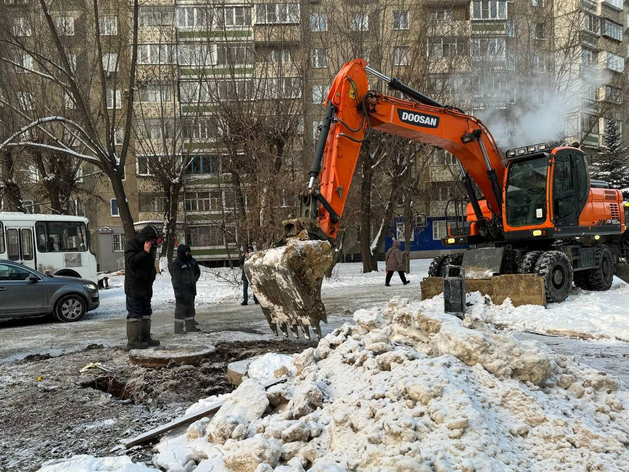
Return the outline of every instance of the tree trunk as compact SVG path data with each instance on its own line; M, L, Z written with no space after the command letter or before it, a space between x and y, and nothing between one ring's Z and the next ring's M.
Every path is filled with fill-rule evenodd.
M361 196L361 209L360 220L361 224L360 233L360 239L361 255L363 266L363 273L378 271L377 259L371 249L371 199L373 172L372 166L369 157L365 153L362 157L361 161L362 169Z
M120 216L127 240L129 240L135 237L134 221L130 211L129 203L128 203L124 186L122 181L115 172L111 173L107 172L110 179L116 200Z
M15 180L14 164L12 152L10 151L4 151L2 161L3 168L2 171L4 191L8 208L8 211L27 213L26 209L24 206L20 187Z
M165 208L163 234L163 246L161 256L166 258L168 267L170 267L176 248L176 243L175 239L178 219L178 202L181 189L181 183L170 183L170 185L165 186L164 190L165 202Z

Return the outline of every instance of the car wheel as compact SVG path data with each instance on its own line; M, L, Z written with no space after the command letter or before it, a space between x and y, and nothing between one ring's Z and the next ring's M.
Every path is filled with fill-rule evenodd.
M573 278L573 271L572 266L568 258L563 252L557 251L549 251L543 253L539 258L535 267L535 272L544 279L544 283L546 291L546 299L548 303L556 302L560 302L566 299L572 286Z
M57 302L55 309L55 316L58 321L65 322L73 322L81 320L84 316L86 312L86 304L82 297L78 295L66 295Z

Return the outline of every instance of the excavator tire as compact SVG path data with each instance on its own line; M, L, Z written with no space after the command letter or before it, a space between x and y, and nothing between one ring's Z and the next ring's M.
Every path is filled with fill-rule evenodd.
M600 291L606 291L612 286L614 267L613 256L609 247L604 244L595 248L595 268L576 272L574 275L574 282L576 286L585 290Z
M531 251L526 253L523 258L519 261L517 272L520 274L530 274L535 273L535 267L538 260L543 253L540 249L535 251Z
M560 302L566 299L571 289L573 280L573 271L572 266L567 256L562 251L547 251L540 256L535 266L535 273L542 277L544 282L547 303Z
M463 258L463 253L457 253L455 254L440 255L434 258L429 267L428 272L428 277L443 277L443 272L447 264L448 265L461 265Z

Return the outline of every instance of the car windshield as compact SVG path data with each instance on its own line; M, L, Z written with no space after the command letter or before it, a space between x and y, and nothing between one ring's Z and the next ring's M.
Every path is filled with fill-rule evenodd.
M531 159L512 163L509 168L508 175L506 197L506 215L507 223L511 226L522 226L537 225L546 221L547 206L546 201L546 195L548 159L545 155Z
M88 248L88 242L86 228L85 224L81 222L38 222L36 225L37 241L38 252L85 252Z

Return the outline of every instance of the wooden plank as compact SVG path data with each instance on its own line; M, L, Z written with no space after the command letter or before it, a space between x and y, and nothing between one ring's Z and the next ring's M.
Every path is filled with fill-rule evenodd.
M188 424L210 415L215 414L228 399L213 404L191 413L175 419L166 424L157 427L131 439L123 442L124 447L128 449L134 446L145 442L155 437L182 425ZM288 378L284 377L261 385L266 389L277 384L284 382Z

